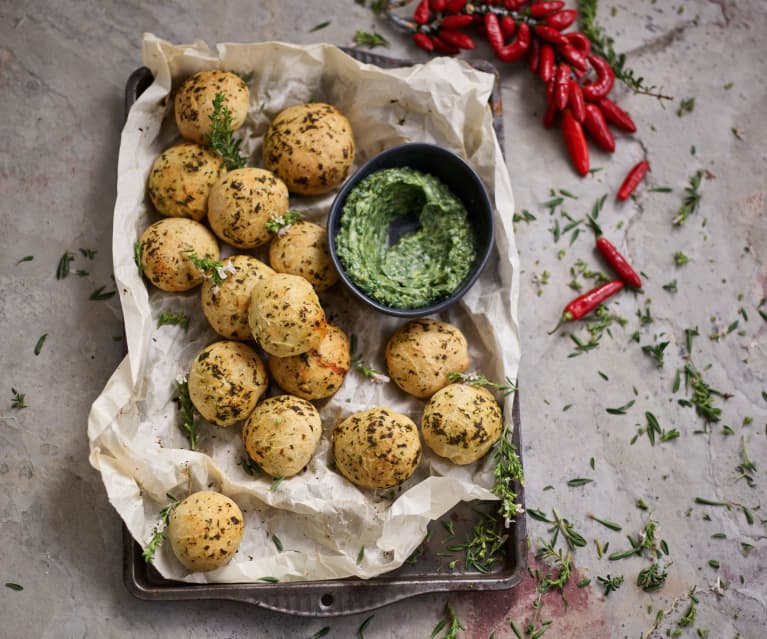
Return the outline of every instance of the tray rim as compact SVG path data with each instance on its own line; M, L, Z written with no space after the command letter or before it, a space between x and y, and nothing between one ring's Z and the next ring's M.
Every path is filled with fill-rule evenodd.
M408 598L441 592L461 592L511 589L520 583L527 568L527 546L524 486L519 480L513 484L523 512L509 525L509 537L506 545L507 559L512 559L514 564L510 573L500 578L492 574L479 576L449 573L442 577L407 575L396 575L398 569L367 580L355 577L341 579L270 584L237 583L227 584L194 584L165 579L150 565L144 562L140 545L135 541L123 521L122 528L122 544L123 582L128 592L138 599L158 601L179 600L226 600L250 604L276 612L309 617L331 617L364 613ZM471 66L494 76L494 84L489 100L495 134L504 155L504 135L499 71L493 64L484 60L466 60ZM154 80L150 70L143 66L132 71L126 82L124 100L124 115L126 119L132 105ZM414 61L388 57L351 47L337 47L358 61L386 68L414 66ZM516 390L512 406L512 441L523 464L519 394ZM344 606L335 605L337 599L348 600Z

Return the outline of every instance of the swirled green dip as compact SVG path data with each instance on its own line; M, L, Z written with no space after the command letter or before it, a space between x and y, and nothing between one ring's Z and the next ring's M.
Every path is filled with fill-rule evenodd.
M436 177L408 168L382 169L369 175L350 191L343 208L336 240L336 252L347 274L363 292L385 306L406 309L423 307L449 296L459 287L469 273L477 255L475 233L467 218L467 212L460 200ZM399 217L415 216L420 224L418 229L402 236L392 245L388 245L390 227Z

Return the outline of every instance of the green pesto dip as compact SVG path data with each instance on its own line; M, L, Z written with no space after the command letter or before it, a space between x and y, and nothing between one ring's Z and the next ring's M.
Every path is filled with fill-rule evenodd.
M467 212L460 200L436 177L408 168L394 168L373 172L351 190L344 205L336 241L336 253L350 279L369 296L385 306L406 309L423 307L451 295L467 277L477 256L475 233L467 218ZM393 222L402 216L413 216L419 220L420 228L399 238L392 246L388 246L389 230Z

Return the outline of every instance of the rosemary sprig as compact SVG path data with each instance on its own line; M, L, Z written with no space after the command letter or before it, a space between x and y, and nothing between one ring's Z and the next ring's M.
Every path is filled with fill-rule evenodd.
M655 345L646 345L642 346L642 351L655 359L657 368L663 368L664 360L664 351L668 346L670 342L666 341L665 342L661 342Z
M177 325L182 327L185 331L188 330L190 318L182 311L174 313L174 312L169 311L167 312L162 312L158 319L157 326L159 328L166 325Z
M706 424L719 421L721 416L722 409L713 405L714 397L720 397L724 399L729 399L731 395L714 389L704 381L699 371L693 366L691 362L687 362L683 370L686 390L692 389L692 396L688 399L679 399L677 404L687 407L694 407L697 414L705 420Z
M491 572L493 565L505 555L505 544L508 536L503 532L499 521L494 516L486 515L473 528L467 541L462 544L450 546L449 551L465 551L465 566L484 574Z
M277 233L302 219L303 216L301 212L297 210L290 210L281 215L276 217L272 217L266 222L265 226L270 232Z
M522 482L524 478L523 469L515 447L510 438L509 425L504 425L501 436L494 447L493 457L495 461L494 476L494 485L492 491L500 500L499 513L504 519L507 528L510 524L511 520L521 512L521 507L518 502L518 497L514 487L516 481Z
M48 334L47 332L39 337L36 343L34 348L34 352L35 356L39 356L42 350L42 348L47 338Z
M194 408L189 393L187 380L184 378L176 381L179 393L178 401L181 412L181 429L186 435L189 441L191 450L196 450L200 435L198 430L194 412Z
M434 639L444 628L446 634L443 634L441 639L457 639L457 634L459 630L464 630L455 612L449 602L445 604L443 612L443 618L435 627L430 636L430 639Z
M656 86L646 84L643 77L637 77L632 69L625 67L626 54L617 54L613 48L614 39L606 35L603 27L598 24L596 20L598 5L598 0L578 0L577 7L580 13L581 29L592 42L592 52L606 59L613 69L616 78L620 80L635 93L654 97L660 100L673 100L672 96L665 95L659 92Z
M482 375L474 373L469 373L451 372L448 376L450 382L467 384L491 388L499 392L505 397L519 389L509 377L505 377L505 383L498 383L493 381Z
M231 262L225 263L205 257L201 258L191 249L181 251L181 254L187 257L200 272L207 278L212 279L216 286L220 286L227 277L229 273L233 274L237 271Z
M681 206L676 215L672 221L673 225L682 225L687 219L689 215L695 213L700 203L701 197L700 187L705 172L700 168L689 180L689 184L685 189L685 195Z
M210 116L210 130L203 137L205 142L221 157L227 170L233 170L245 167L248 159L240 154L240 148L241 140L234 138L232 127L232 117L231 110L224 103L224 93L217 92L213 100L213 110Z
M11 407L15 409L22 409L28 407L25 401L25 394L18 391L15 388L11 388L12 394L12 402Z
M552 545L556 544L559 534L562 534L569 549L573 550L577 547L584 547L588 544L585 539L566 518L560 517L556 510L552 508L553 522L553 526L548 531L553 534L551 542Z
M165 494L171 502L160 511L160 522L156 525L151 539L143 551L142 555L146 563L152 562L157 549L163 542L166 536L170 517L173 511L180 502L172 494Z
M738 471L739 475L736 480L745 479L750 488L755 488L756 484L753 475L757 471L757 467L750 459L747 452L745 437L741 436L741 453L742 463L737 466L736 469Z

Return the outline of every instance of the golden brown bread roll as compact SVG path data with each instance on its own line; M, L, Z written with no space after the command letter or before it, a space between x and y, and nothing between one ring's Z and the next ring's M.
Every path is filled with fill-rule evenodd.
M310 282L318 292L324 291L337 282L339 276L334 266L329 252L327 232L325 228L316 224L306 221L298 221L285 228L277 234L271 242L269 248L269 259L271 267L278 272L302 276Z
M333 445L336 467L342 475L358 486L366 488L388 488L398 485L410 477L417 468L421 458L421 445L417 427L409 418L384 407L376 407L352 415L335 426L333 437Z

